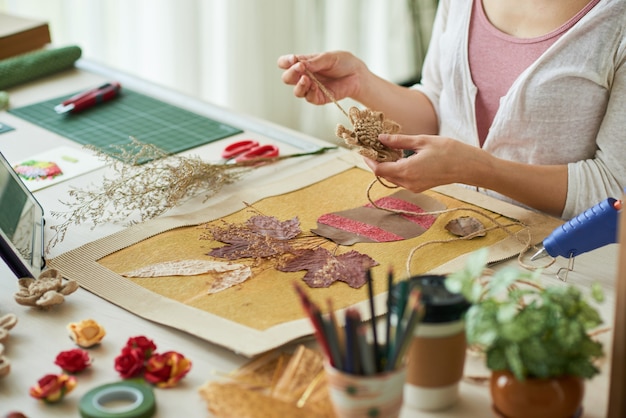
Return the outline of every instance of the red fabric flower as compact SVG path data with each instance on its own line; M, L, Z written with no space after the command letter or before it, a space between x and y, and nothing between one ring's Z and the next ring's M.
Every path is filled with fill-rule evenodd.
M154 354L146 364L145 380L161 388L169 388L174 386L188 373L191 368L191 361L179 353L173 351L169 351L162 354Z
M55 364L62 368L62 370L68 373L74 374L82 371L91 365L91 359L89 355L85 350L79 349L71 349L73 350L64 351L58 354L55 360Z
M57 375L53 374L48 374L41 378L35 386L31 387L29 392L31 396L37 399L40 399L47 403L53 403L61 401L65 395L72 391L76 385L76 378L65 374L61 374Z
M115 370L119 373L122 378L126 379L138 376L143 371L145 358L144 352L141 348L125 346L120 353L115 359Z
M132 348L136 348L141 349L146 360L150 358L152 354L156 349L156 345L149 339L144 336L138 336L134 337L131 337L127 342L126 346Z

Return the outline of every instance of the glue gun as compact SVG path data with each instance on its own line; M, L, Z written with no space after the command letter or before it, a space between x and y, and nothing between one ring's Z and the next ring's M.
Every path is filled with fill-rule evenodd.
M570 258L606 245L617 242L617 232L618 214L622 207L622 202L613 198L607 198L554 230L543 242L543 248L531 257L532 261L548 255L555 257L560 256Z

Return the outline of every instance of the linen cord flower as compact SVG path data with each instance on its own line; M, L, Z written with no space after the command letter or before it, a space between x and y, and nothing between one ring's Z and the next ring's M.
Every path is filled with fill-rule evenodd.
M378 140L378 135L383 133L392 134L399 132L402 127L394 121L385 118L384 113L365 108L361 110L356 107L351 107L347 113L335 98L332 92L327 89L312 72L305 68L305 72L329 100L333 102L338 108L352 123L354 130L350 130L341 125L338 125L335 133L337 137L342 138L348 146L356 147L361 155L380 162L385 162L396 161L402 157L402 152L388 147Z

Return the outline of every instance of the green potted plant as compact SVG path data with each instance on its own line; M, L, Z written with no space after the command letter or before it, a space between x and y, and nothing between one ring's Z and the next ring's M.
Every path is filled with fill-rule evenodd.
M539 272L530 272L511 267L500 269L491 275L486 274L487 250L480 250L470 255L464 269L450 274L446 280L446 285L450 291L463 294L472 305L465 315L467 344L484 351L487 368L491 370L490 387L494 410L501 416L508 418L528 417L539 418L568 418L581 416L584 391L584 380L591 378L600 372L594 363L604 355L602 344L590 338L589 331L603 322L597 310L586 301L580 289L564 283L542 286L538 280ZM603 297L599 287L593 285L591 294L598 303Z

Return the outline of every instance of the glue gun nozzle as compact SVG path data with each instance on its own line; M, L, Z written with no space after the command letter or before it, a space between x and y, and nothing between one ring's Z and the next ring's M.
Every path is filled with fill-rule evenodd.
M548 254L547 250L544 248L542 248L532 256L530 260L533 261L547 256Z

